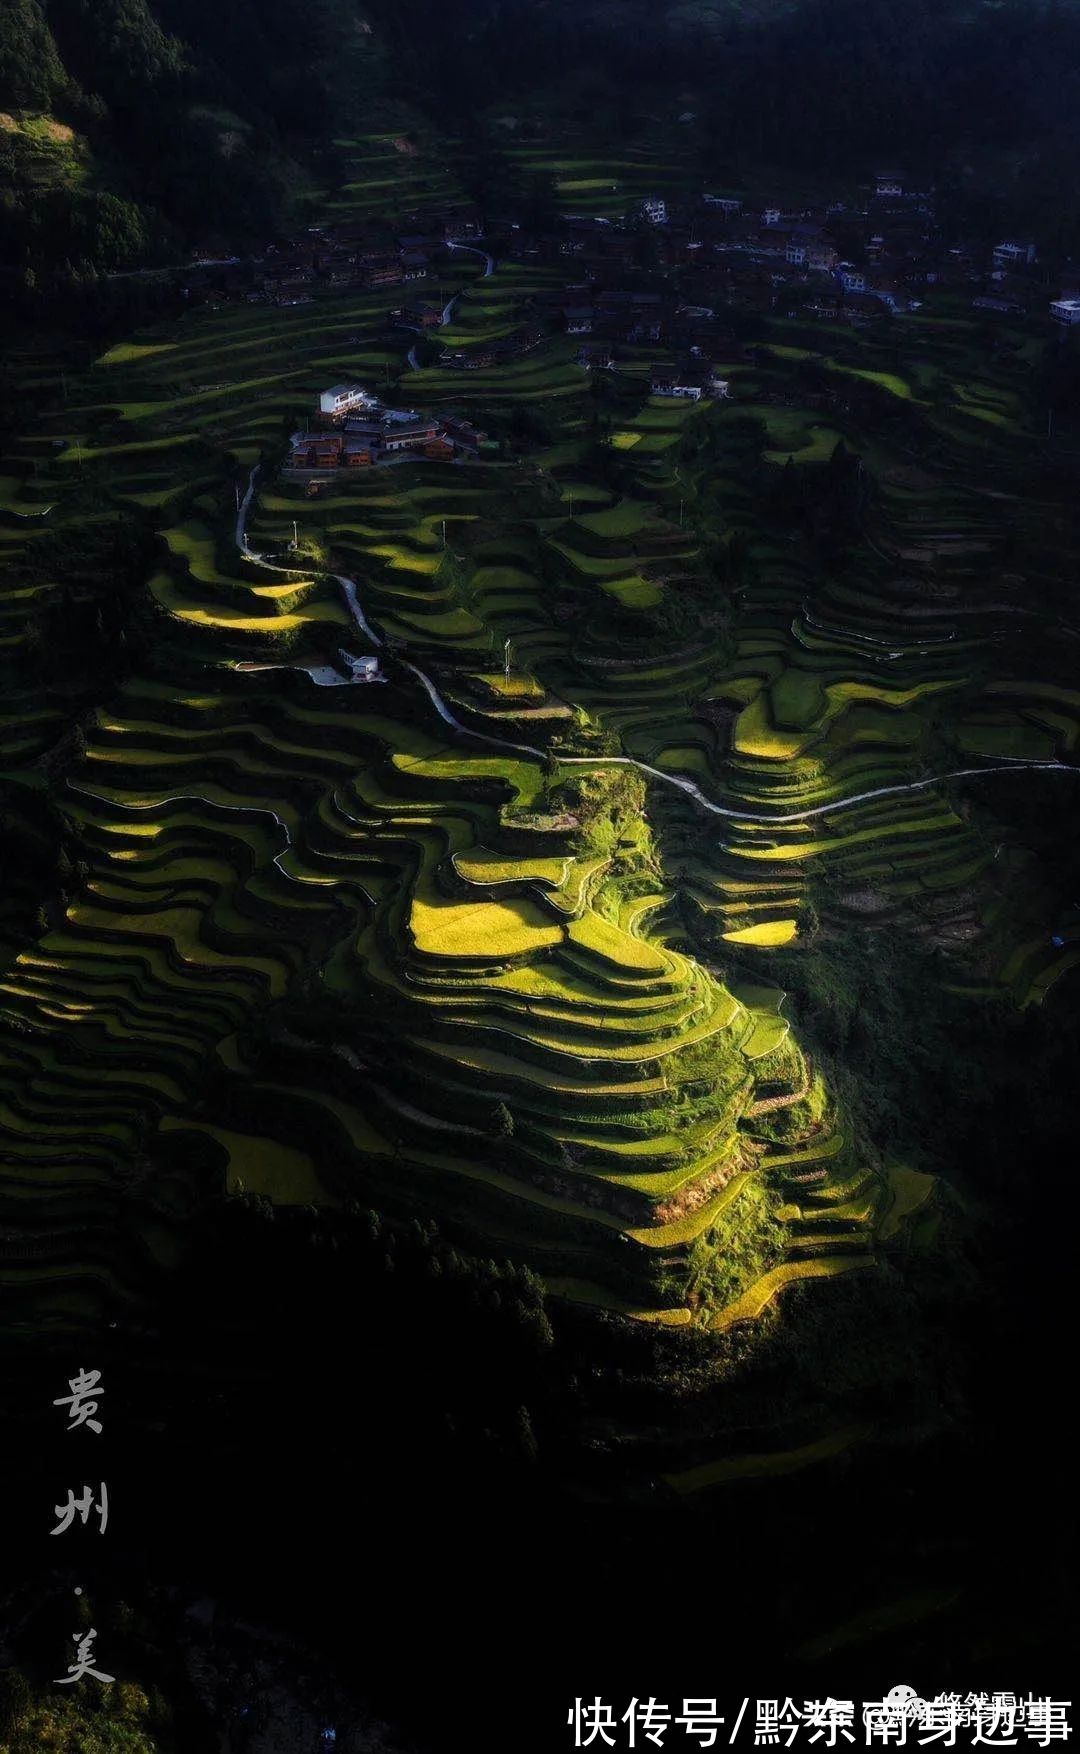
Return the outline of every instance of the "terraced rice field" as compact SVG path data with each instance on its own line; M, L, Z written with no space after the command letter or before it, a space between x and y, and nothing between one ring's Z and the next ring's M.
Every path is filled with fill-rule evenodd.
M964 428L973 464L1016 462L1023 381L978 381L955 330L907 332L923 375L881 361L871 341L832 373L858 387L823 420L795 403L800 350L780 339L766 363L732 369L734 401L716 409L649 397L650 350L628 360L605 428L567 337L479 371L408 370L402 340L385 329L385 294L324 297L301 309L207 309L112 347L62 390L48 358L18 362L44 409L2 464L4 813L32 833L35 798L48 793L80 855L60 902L29 934L10 933L0 974L0 1176L7 1202L36 1214L33 1237L2 1268L58 1323L78 1299L138 1293L173 1257L184 1218L208 1189L240 1186L286 1202L359 1199L399 1215L437 1211L450 1232L530 1261L561 1296L720 1333L782 1306L789 1285L872 1268L932 1192L854 1138L782 1011L784 971L815 913L825 931L888 918L940 944L978 942L984 984L1037 1003L1077 957L1076 921L1014 937L995 905L995 853L952 773L1019 759L1067 765L1077 746L1080 700L1047 652L1016 639L1025 606L1003 557L1034 536L1034 514L986 495L973 475L903 470L911 426L866 429L868 396L920 426L929 451L967 408L1002 415ZM29 642L27 606L64 590L28 565L35 541L122 510L153 549L139 595L150 638L59 759L49 759L67 725ZM544 408L553 436L516 460L405 463L326 484L315 500L277 475L284 435L326 384L348 378L494 423L522 403ZM807 475L826 466L838 437L867 460L854 539L826 577L772 527L767 493L748 490L790 457ZM462 258L447 266L461 292L446 340L463 349L513 330L554 271ZM453 167L369 136L333 208L360 216L453 193ZM679 188L678 163L574 159L522 147L522 173L554 175L563 205ZM350 684L351 659L377 653L385 681ZM253 466L260 465L238 549L234 521ZM699 949L710 940L726 952L727 985ZM117 1186L129 1189L122 1236L114 1228ZM619 779L644 787L618 805ZM736 532L747 562L727 566Z
M465 191L456 172L453 152L444 138L434 138L426 127L411 125L415 119L406 117L400 130L376 132L336 141L342 172L340 184L323 204L329 221L394 221L414 211L426 210L465 200Z
M669 199L697 188L689 142L672 138L671 129L660 126L647 132L631 145L607 149L532 142L507 145L507 156L525 187L539 182L552 189L558 211L619 219L647 196L658 195Z

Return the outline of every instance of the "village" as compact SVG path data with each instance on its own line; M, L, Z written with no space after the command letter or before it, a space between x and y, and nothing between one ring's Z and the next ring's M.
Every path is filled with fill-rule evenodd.
M693 401L727 398L730 384L719 362L754 330L745 320L771 315L879 330L893 317L919 310L931 288L960 298L984 322L1043 319L1064 330L1080 323L1080 277L1051 291L1034 240L1005 238L988 250L947 240L936 219L932 194L883 172L858 206L836 201L820 209L751 204L734 195L704 192L695 200L645 196L618 218L567 213L533 230L507 212L486 217L472 204L409 213L393 233L362 222L322 226L267 248L263 258L196 263L184 289L188 301L304 304L337 291L408 288L405 300L385 311L385 333L411 336L407 364L469 374L511 362L561 336L571 341L573 361L586 372L614 372L646 351L651 396ZM496 460L506 447L459 411L424 411L385 404L369 387L346 381L322 391L307 423L292 434L282 472L317 494L322 477L406 461ZM442 276L452 276L457 251L483 256L488 276L499 260L545 268L547 283L526 298L510 331L495 339L440 345L441 331L452 328L456 293L443 304Z
M890 172L879 174L855 201L796 207L707 191L673 200L658 194L631 202L621 217L566 212L531 225L513 210L482 211L464 202L404 214L390 227L359 219L321 225L268 245L260 258L196 260L184 274L183 294L190 303L235 301L293 307L333 292L408 289L403 304L387 311L386 329L412 331L428 345L446 325L450 308L423 294L446 274L458 250L524 264L565 271L560 289L537 299L515 332L483 346L443 348L437 365L464 371L490 368L536 348L553 332L580 337L579 363L588 368L616 368L621 347L649 344L671 350L668 366L680 383L674 394L710 393L706 348L718 335L714 309L868 326L920 308L929 288L959 296L984 319L1040 319L1065 328L1080 323L1080 272L1053 285L1031 238L1004 238L992 246L949 235L936 216L934 194Z
M401 291L400 303L386 305L380 324L388 347L405 341L408 370L461 374L462 396L475 415L473 375L508 366L552 342L564 342L564 356L588 374L627 372L657 398L697 402L728 397L731 362L752 357L761 321L771 316L885 335L891 322L945 296L954 312L992 326L1039 323L1062 332L1080 324L1080 278L1053 281L1032 238L1004 238L992 245L952 239L938 218L932 192L888 171L878 175L854 200L799 207L707 190L674 198L652 193L629 201L602 214L552 212L540 223L498 206L488 215L469 202L452 202L390 218L331 221L268 245L260 258L197 261L185 274L182 292L189 304L241 303L289 308L344 293ZM495 461L507 455L506 431L487 432L460 410L388 405L368 386L345 380L322 391L310 415L291 437L282 472L316 496L334 474L406 462ZM463 252L484 262L484 279L502 262L530 271L531 284L507 325L493 335L466 337L455 323Z

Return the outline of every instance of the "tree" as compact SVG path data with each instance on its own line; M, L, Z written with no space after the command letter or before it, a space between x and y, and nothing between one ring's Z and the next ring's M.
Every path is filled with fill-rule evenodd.
M521 1453L527 1461L534 1462L538 1454L538 1446L529 1412L526 1406L522 1405L517 1410L514 1422L514 1435Z
M16 109L49 110L55 96L64 90L68 82L55 42L38 0L5 0L0 12L0 105Z
M510 1109L504 1102L500 1101L496 1105L489 1126L489 1131L492 1138L498 1141L504 1141L509 1139L513 1136L515 1128L514 1118Z
M160 102L163 91L175 91L187 66L185 51L178 39L164 32L144 0L51 0L50 18L67 67L88 90L100 94L109 105L136 113Z
M512 439L521 448L552 444L554 436L549 420L536 406L523 403L514 403L510 413L510 430Z

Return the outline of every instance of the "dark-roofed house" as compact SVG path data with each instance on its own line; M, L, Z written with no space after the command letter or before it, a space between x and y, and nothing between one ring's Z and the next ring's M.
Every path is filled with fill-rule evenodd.
M307 432L295 435L291 446L290 465L295 468L329 469L338 467L342 457L343 439L341 433Z
M577 362L586 369L610 369L614 364L614 352L609 342L602 340L583 343L577 354Z
M487 440L487 434L462 415L446 415L443 420L443 430L447 439L462 448L477 454L481 446Z
M366 263L359 271L360 284L367 290L375 290L379 288L400 285L406 277L400 261L395 257L387 257L377 261Z
M436 304L424 301L415 301L402 307L399 311L391 313L391 317L408 326L424 329L440 326L442 322L442 308Z
M972 309L983 311L996 315L1016 315L1023 314L1024 306L1017 301L1002 297L986 296L980 296L972 299Z
M498 357L493 345L487 344L441 354L438 365L458 370L477 370L490 368L498 363Z
M387 453L398 452L417 446L429 445L439 437L439 425L434 419L418 416L405 420L401 420L384 428L383 444Z
M482 235L482 223L479 210L474 207L464 207L444 215L442 228L444 238L448 241L457 241L475 238Z

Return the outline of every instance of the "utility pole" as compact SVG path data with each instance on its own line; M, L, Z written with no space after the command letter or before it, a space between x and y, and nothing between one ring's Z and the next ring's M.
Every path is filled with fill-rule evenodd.
M293 537L292 548L295 553L298 545L297 520L293 519Z
M504 645L504 672L505 680L509 682L511 667L511 639L507 638Z
M446 521L443 517L441 526L442 532L442 546L445 551L447 545L446 540Z

